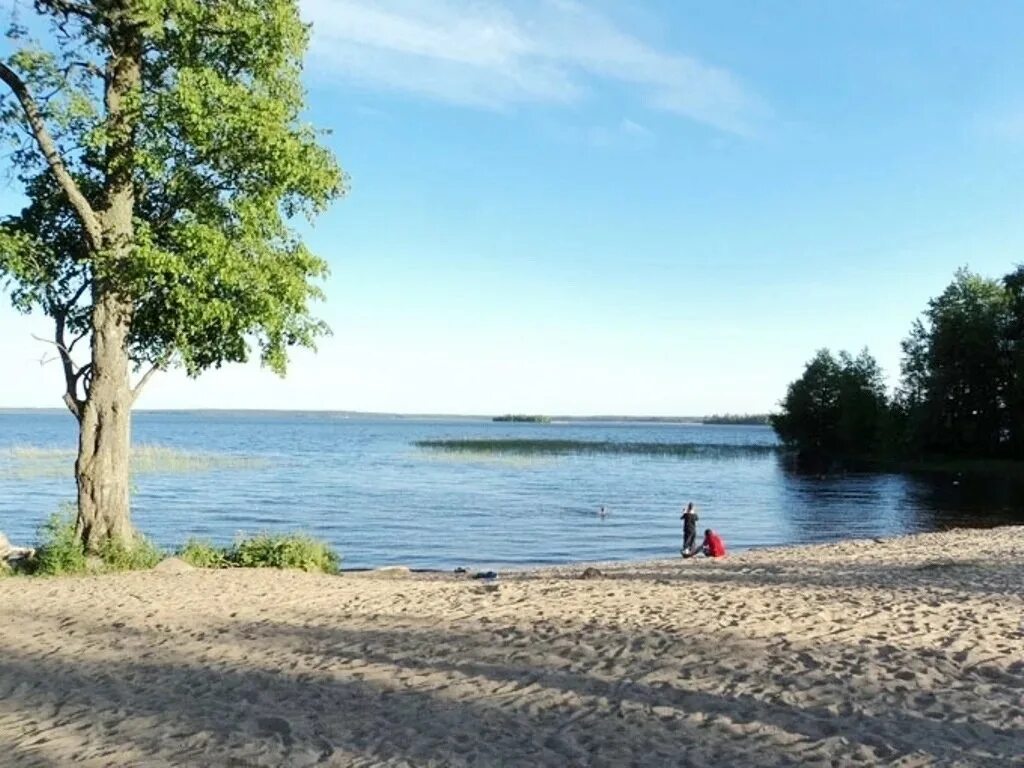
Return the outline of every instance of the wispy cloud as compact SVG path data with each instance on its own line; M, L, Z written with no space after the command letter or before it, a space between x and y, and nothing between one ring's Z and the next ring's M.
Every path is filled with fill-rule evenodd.
M654 133L644 126L627 118L623 118L618 125L612 127L601 125L591 126L585 130L584 135L586 143L595 148L623 147L636 149L651 145L655 138ZM566 132L571 135L572 131Z
M487 0L301 0L305 17L314 23L314 56L330 73L370 87L398 90L461 105L499 109L525 104L573 104L593 95L602 81L632 86L646 107L675 114L731 133L750 134L765 106L728 71L678 53L658 50L616 26L612 21L572 0L525 0L511 4Z
M642 140L653 138L653 133L646 127L630 119L626 118L621 121L619 128L623 134Z

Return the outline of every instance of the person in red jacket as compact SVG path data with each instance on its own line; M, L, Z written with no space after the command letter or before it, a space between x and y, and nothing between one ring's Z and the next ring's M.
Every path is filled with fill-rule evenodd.
M720 536L711 529L706 529L701 548L704 554L709 557L718 558L725 557L726 551L724 543Z

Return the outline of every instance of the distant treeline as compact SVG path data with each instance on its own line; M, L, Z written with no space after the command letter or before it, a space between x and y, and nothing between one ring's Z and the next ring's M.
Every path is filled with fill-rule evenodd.
M949 459L1024 459L1024 264L1001 279L989 279L961 268L943 293L931 301L902 344L901 380L893 393L887 392L882 370L865 348L856 358L843 351L836 356L826 349L819 351L807 365L801 377L790 384L780 412L770 420L781 440L808 458L877 458L915 461L929 457Z
M613 423L664 424L697 424L702 423L704 417L686 416L633 416L611 415L595 415L593 416L555 416L554 420L559 422L576 423Z
M551 419L547 416L539 415L508 414L500 416L496 416L491 420L495 422L515 422L538 423L550 423Z
M704 417L701 423L709 425L769 425L771 417L770 414L723 414Z

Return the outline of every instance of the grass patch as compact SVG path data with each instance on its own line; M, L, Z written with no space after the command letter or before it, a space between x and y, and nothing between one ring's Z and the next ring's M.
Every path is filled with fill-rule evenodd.
M99 555L104 564L104 571L111 572L152 569L165 558L165 553L148 539L141 536L129 547L112 541L106 542L100 550Z
M40 528L40 542L34 559L26 564L27 572L38 575L64 575L85 573L88 565L85 552L75 532L75 520L73 508L66 507L60 511L53 514Z
M40 541L34 558L25 562L22 567L27 574L51 576L114 572L151 569L164 558L164 554L155 544L141 536L130 546L108 541L93 558L87 556L75 532L75 509L69 504L53 515L40 527Z
M259 567L292 568L310 572L336 573L340 566L340 558L327 543L302 535L285 535L261 534L250 538L240 540L228 551L227 556L231 563L240 567Z
M667 456L682 458L704 458L721 459L773 455L779 450L776 446L756 444L659 443L536 439L446 439L417 441L414 445L424 449L454 453L475 454L551 455L600 454L623 455Z
M227 550L216 547L206 540L188 539L185 545L178 550L177 556L192 566L199 568L220 568L227 567L231 564L227 559Z
M48 576L107 573L151 569L165 558L165 552L141 535L130 547L108 541L94 557L86 554L75 532L76 509L70 503L52 515L39 529L39 541L34 558L20 562L16 570L0 561L0 578L17 574ZM204 540L191 539L177 551L176 555L195 568L222 568L235 567L293 569L334 574L340 570L341 557L325 542L301 534L261 534L246 538L241 538L230 547L220 548Z
M266 460L258 457L204 452L195 452L157 445L141 444L132 448L130 469L133 475L146 474L186 474L219 470L240 470L266 467ZM73 472L77 452L72 449L28 446L15 446L0 451L0 473L20 479L70 476Z
M239 539L229 548L219 548L206 541L191 539L178 552L179 557L193 566L201 568L223 568L230 567L296 569L311 572L334 574L339 571L341 558L328 544L304 535L290 534L260 534L251 537Z

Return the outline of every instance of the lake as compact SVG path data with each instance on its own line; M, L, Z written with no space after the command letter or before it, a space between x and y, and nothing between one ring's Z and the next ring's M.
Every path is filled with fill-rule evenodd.
M227 544L240 532L301 530L330 541L343 555L345 568L401 564L425 568L490 567L604 560L630 560L677 556L681 540L680 509L688 500L696 502L703 527L718 529L731 549L891 535L960 526L1024 523L1024 488L1020 483L986 478L881 474L806 475L795 472L775 452L731 450L736 446L774 446L774 433L765 427L622 423L516 424L464 419L358 418L326 413L264 412L142 412L136 413L133 437L135 444L161 446L199 460L159 464L133 476L135 524L160 545L171 547L193 536ZM0 527L14 543L33 541L38 524L75 494L71 468L76 438L74 419L60 411L0 411ZM722 449L698 456L589 453L562 455L475 454L423 449L417 440L472 439L579 440L600 442L694 444ZM603 504L609 513L602 520L596 512Z

